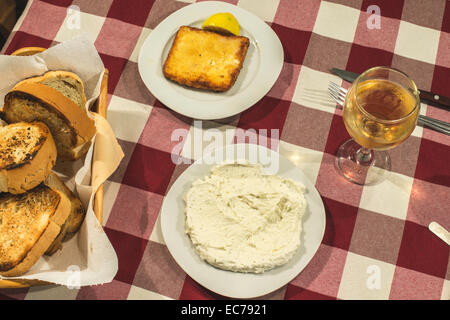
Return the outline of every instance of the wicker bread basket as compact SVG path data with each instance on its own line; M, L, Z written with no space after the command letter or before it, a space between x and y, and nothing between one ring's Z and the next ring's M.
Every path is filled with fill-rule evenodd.
M101 84L100 94L96 102L92 105L91 111L95 112L102 116L106 119L107 107L107 100L108 78L109 73L106 68ZM16 279L12 280L8 280L0 279L0 288L21 288L39 285L44 285L49 283L43 281L35 280L20 280ZM103 214L103 184L98 189L94 196L93 210L101 225ZM35 54L46 50L45 48L35 47L25 47L15 51L10 55L19 56L27 56ZM93 171L91 176L96 176ZM95 158L91 161L94 162ZM94 148L96 147L94 144Z

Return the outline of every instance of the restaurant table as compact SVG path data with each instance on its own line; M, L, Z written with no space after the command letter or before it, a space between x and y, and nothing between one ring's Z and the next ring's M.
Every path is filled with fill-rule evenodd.
M329 81L349 86L328 71L334 67L359 73L373 66L382 65L400 69L409 75L421 89L450 97L450 1L396 1L362 0L340 1L250 0L228 1L262 18L278 35L284 50L284 61L280 76L269 92L251 108L228 119L198 122L169 110L149 92L140 78L137 61L139 50L147 36L167 15L195 1L153 0L110 0L100 1L78 0L34 0L29 2L0 53L7 54L26 46L49 47L86 32L92 40L110 74L108 90L108 120L118 122L126 117L129 125L112 127L126 155L120 166L104 185L104 229L118 255L119 269L112 283L76 289L52 285L18 289L0 289L0 298L27 299L227 299L198 284L178 266L164 243L159 218L161 205L171 185L189 164L175 164L171 158L196 159L188 149L194 131L215 128L223 132L239 128L270 136L271 146L298 166L313 183L321 195L326 213L325 234L317 252L310 262L292 281L261 299L450 299L450 281L449 246L428 230L428 224L434 220L450 231L450 137L418 126L407 140L389 152L392 160L392 171L381 183L370 186L353 185L337 173L334 164L338 146L350 138L343 123L342 112L326 93ZM450 112L422 104L420 113L450 122ZM170 137L177 128L187 133L182 147ZM120 105L130 110L126 114L115 112Z

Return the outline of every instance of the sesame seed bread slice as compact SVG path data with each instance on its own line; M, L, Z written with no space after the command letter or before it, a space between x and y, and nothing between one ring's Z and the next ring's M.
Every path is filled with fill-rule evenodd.
M47 250L59 234L70 213L70 201L64 194L43 184L25 193L16 195L8 193L0 194L0 275L5 276L20 276L27 272L39 259Z
M82 85L77 86L78 80L74 80L74 84L68 85L71 83L66 79L73 73L58 71L54 71L49 74L47 73L42 76L26 79L18 83L5 97L5 102L2 111L3 117L6 122L11 123L22 121L28 122L35 121L43 121L49 128L55 141L58 153L58 159L69 160L75 160L80 158L85 155L89 148L93 137L96 131L94 119L89 118L85 109L85 98ZM57 76L61 74L64 74L64 80ZM73 74L74 79L79 79L77 75ZM79 91L79 96L73 93Z
M49 129L44 123L38 122L27 123L23 122L16 123L0 127L0 192L7 192L15 194L23 193L35 187L45 180L50 173L56 161L57 153L55 143Z

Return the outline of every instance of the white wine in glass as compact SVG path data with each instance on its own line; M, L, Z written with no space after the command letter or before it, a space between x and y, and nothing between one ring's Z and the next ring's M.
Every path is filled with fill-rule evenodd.
M386 67L375 67L366 71L359 76L348 91L343 108L343 118L346 129L353 139L346 142L339 148L336 160L336 164L341 174L352 182L359 184L371 184L377 182L382 175L367 176L369 168L375 167L389 172L391 166L389 154L385 150L394 148L410 136L416 125L420 107L419 93L415 84L407 75L400 71Z

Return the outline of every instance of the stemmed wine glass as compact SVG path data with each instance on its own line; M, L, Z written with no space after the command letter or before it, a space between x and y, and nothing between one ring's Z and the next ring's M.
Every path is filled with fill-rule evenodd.
M336 159L336 165L339 172L351 182L362 185L376 183L382 178L383 174L391 169L391 160L386 150L396 147L411 135L416 125L419 113L420 105L419 93L416 84L404 73L398 70L387 67L374 67L363 72L353 83L346 96L343 108L343 118L346 129L353 139L347 141L339 147Z

